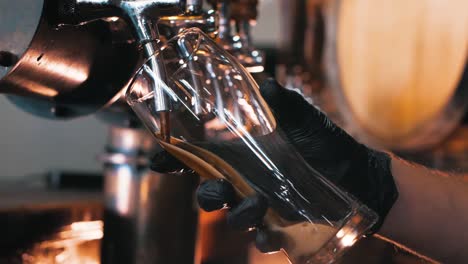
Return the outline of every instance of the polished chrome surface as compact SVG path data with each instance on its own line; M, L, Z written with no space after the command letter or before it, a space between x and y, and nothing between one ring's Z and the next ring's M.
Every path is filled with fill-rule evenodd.
M143 47L143 55L152 54L157 47L155 40L158 36L156 28L151 25L156 22L158 17L165 15L175 15L183 12L184 0L126 1L62 1L44 0L44 8L35 5L43 1L37 1L28 8L23 0L8 8L2 8L0 12L16 10L16 17L21 8L35 11L25 20L27 25L15 30L17 35L23 35L1 45L17 46L19 51L9 50L0 53L0 58L4 64L17 63L6 70L3 66L0 82L0 93L12 95L11 100L26 111L43 117L54 118L69 118L93 113L102 107L110 104L119 98L119 93L125 86L142 56L139 49ZM164 73L158 62L154 62L154 71L163 77ZM166 102L157 102L161 110L167 110ZM11 30L13 24L6 21L1 23ZM8 19L7 14L0 19Z
M158 26L160 33L168 39L174 36L179 33L184 29L192 27L196 27L201 29L208 34L214 38L216 36L218 28L218 23L217 14L212 10L204 11L197 8L187 9L183 15L177 16L172 16L162 17L159 21ZM192 11L197 10L199 11Z
M109 132L108 142L108 146L126 151L143 151L143 153L147 153L153 149L154 145L154 141L152 137L148 133L146 130L125 129L126 128L113 127Z
M199 13L202 11L203 1L204 0L186 0L186 9L188 12Z
M47 17L43 17L36 34L28 49L9 73L0 80L0 92L8 94L13 102L27 112L44 117L53 118L69 118L89 114L94 112L111 101L125 85L141 57L127 24L122 20L98 20L79 26L65 26L58 29L51 26ZM49 5L45 11L50 11Z
M33 38L38 26L42 12L44 0L29 1L31 0L19 0L17 1L0 1L0 78L6 75L16 62L15 60L22 56L28 48L30 43Z
M299 0L294 1L282 0L280 2L282 19L281 30L283 38L278 45L278 58L277 77L278 81L288 88L295 90L303 95L308 99L320 104L318 101L323 101L321 92L324 90L322 63L323 48L324 42L324 30L325 28L322 11L323 0L313 0L311 1Z
M202 9L202 1L196 1L188 1L183 14L179 15L163 16L158 21L158 30L160 33L161 42L156 44L164 45L164 41L166 41L174 36L184 29L192 27L198 27L215 39L218 27L218 21L216 12L212 10L206 11ZM128 106L124 99L122 99L122 94L119 94L119 98L114 102L97 113L98 118L108 123L119 126L136 128L141 125L139 121ZM154 49L150 44L145 52L147 53Z
M0 207L0 226L2 234L0 241L0 263L19 263L26 264L49 263L91 263L81 261L91 256L95 260L99 260L99 240L102 236L101 222L102 216L102 205L100 193L95 192L71 191L56 191L36 186L29 186L31 183L24 183L20 186L11 186L2 182L0 193L2 200ZM67 261L60 261L64 256ZM87 246L92 244L92 248Z
M149 58L158 48L156 40L158 39L157 27L154 25L161 15L171 15L181 13L183 10L183 1L179 0L155 0L151 1L145 0L112 0L106 1L100 0L96 1L88 0L77 0L76 3L80 8L80 5L89 5L94 8L108 8L115 7L121 9L125 17L129 19L135 31L138 42L142 45L143 55L145 58ZM170 110L166 97L163 94L162 88L158 87L154 87L156 93L161 95L157 101L155 101L155 106L158 111L166 111ZM164 80L166 77L162 62L152 61L151 67L155 75ZM175 8L173 11L165 12L167 9L171 10Z
M95 20L82 25L58 27L54 25L57 18L57 11L53 1L46 0L40 21L35 32L34 38L26 44L28 48L8 74L0 80L0 92L9 94L12 101L23 109L33 114L50 118L65 118L84 115L94 112L107 103L124 87L139 59L139 53L127 24L122 20Z
M258 1L254 0L231 1L225 0L214 1L219 17L219 25L217 42L226 50L227 50L233 55L252 73L264 71L265 56L264 53L253 46L251 35L251 28L255 23L257 12Z
M258 72L263 72L264 68L265 60L265 54L261 51L255 48L253 45L251 34L252 21L246 20L239 20L236 24L238 34L232 39L234 40L233 45L235 49L233 53L237 58L249 71L253 73Z
M104 211L104 238L102 244L101 263L136 263L140 264L153 263L194 263L197 220L198 215L193 198L194 190L198 183L198 179L193 175L165 175L154 173L148 169L148 157L155 146L152 136L145 130L111 127L106 152L101 158L104 165L105 188Z

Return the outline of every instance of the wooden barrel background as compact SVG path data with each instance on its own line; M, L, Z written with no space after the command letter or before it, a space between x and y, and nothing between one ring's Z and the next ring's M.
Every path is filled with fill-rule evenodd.
M421 150L439 143L457 127L466 112L468 101L468 86L466 65L468 48L468 0L421 0L417 1L397 0L332 0L325 3L326 30L325 61L330 85L334 90L338 100L338 105L349 126L353 126L363 138L366 143L371 143L394 150ZM465 81L461 81L465 71Z

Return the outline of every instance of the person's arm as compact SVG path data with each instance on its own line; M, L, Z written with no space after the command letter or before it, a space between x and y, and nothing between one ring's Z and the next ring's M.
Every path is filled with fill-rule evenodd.
M448 176L429 169L411 164L396 158L392 158L392 172L399 192L399 196L386 218L378 233L436 260L446 263L468 263L468 183L455 176Z

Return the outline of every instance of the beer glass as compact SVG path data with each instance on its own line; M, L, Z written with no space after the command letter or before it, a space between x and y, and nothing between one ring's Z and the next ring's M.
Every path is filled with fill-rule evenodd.
M256 82L241 64L198 29L192 28L184 31L170 40L146 63L137 71L126 93L127 102L165 150L206 179L224 179L232 183L239 198L260 194L268 200L269 208L264 217L264 226L276 235L279 245L293 263L330 263L337 259L344 251L365 234L377 219L376 214L314 170L284 138L268 106L260 95ZM155 60L164 62L165 74L155 74L152 66ZM169 102L169 110L162 110L157 104L162 101Z

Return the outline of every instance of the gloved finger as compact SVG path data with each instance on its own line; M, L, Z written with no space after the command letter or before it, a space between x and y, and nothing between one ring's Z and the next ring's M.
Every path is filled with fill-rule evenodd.
M258 229L257 227L257 232L255 240L255 244L258 250L262 252L262 253L266 253L278 251L281 249L281 245L282 237L280 233L268 229L264 227L259 227Z
M283 87L274 79L270 78L260 85L260 91L263 97L270 107L281 126L287 126L293 128L305 128L311 125L313 127L317 125L322 125L325 115L304 99L304 97L298 93L287 89ZM303 124L311 122L313 124Z
M253 196L243 199L238 205L234 207L228 212L227 219L229 225L234 228L241 230L245 230L252 227L259 226L263 222L263 218L268 208L268 203L266 199L262 196L257 194Z
M305 106L307 105L313 108L303 97L303 96L294 91L289 90L283 87L273 78L269 78L260 85L260 92L262 96L266 101L272 110L276 113L281 114L286 107L290 110L294 110L299 106Z
M329 168L333 168L333 164L327 164L328 160L333 162L349 152L345 151L354 140L341 129L334 124L327 116L308 102L299 94L284 88L273 79L269 79L261 85L260 91L273 112L279 126L286 137L306 160L314 162L313 166L320 168L324 167ZM331 145L338 146L334 148L330 148Z
M190 169L177 159L167 152L163 150L155 154L151 160L150 169L156 172L163 173L169 173L179 171L185 169Z
M235 199L235 192L233 186L228 182L224 180L208 180L201 183L196 193L198 202L202 209L208 212L221 209L226 206L233 206Z
M284 89L275 79L271 78L269 78L262 83L259 88L260 88L260 92L262 96L268 104L272 110L276 112L281 104L282 104L281 99L282 94Z

